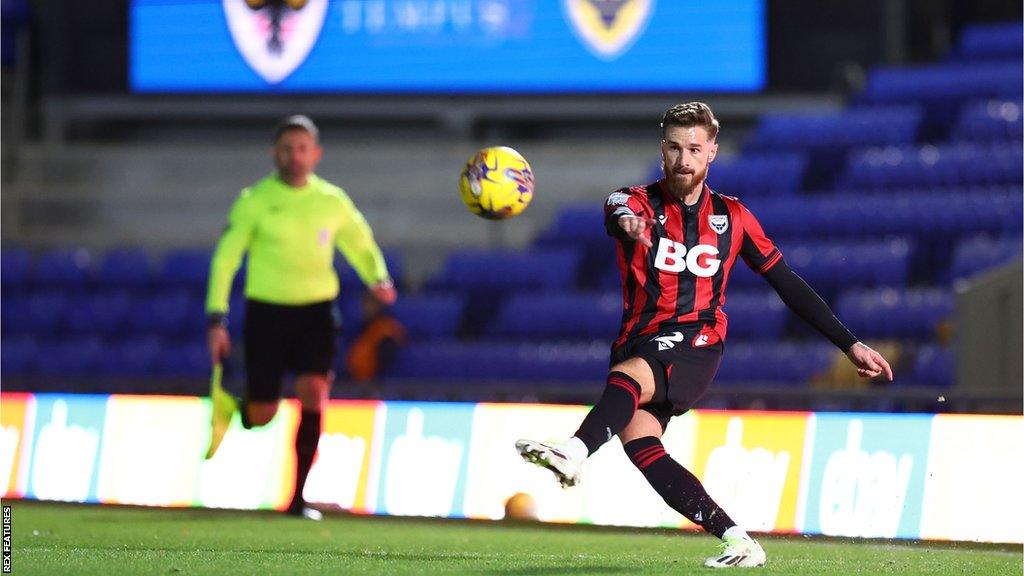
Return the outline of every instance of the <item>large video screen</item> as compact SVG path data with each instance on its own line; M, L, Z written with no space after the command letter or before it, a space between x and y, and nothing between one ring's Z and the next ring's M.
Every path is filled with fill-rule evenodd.
M259 92L270 93L428 93L453 94L534 93L652 93L682 91L751 92L765 86L765 0L437 0L132 0L130 8L130 86L134 92L155 93Z

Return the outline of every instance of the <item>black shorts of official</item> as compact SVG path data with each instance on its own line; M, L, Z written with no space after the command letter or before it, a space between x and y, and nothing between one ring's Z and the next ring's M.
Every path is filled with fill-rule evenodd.
M296 306L271 304L247 299L244 330L245 362L247 385L247 399L254 401L274 401L280 399L284 375L289 372L296 374L328 374L332 369L337 351L337 339L340 327L340 317L332 301Z
M697 330L671 330L664 333L633 339L611 351L610 368L633 357L642 358L650 367L654 375L655 391L651 401L639 407L653 415L660 422L663 432L671 418L687 412L706 392L718 370L724 351L723 342L697 347L692 346L693 339L697 334ZM677 341L674 336L677 332L683 336ZM660 342L656 338L670 336Z

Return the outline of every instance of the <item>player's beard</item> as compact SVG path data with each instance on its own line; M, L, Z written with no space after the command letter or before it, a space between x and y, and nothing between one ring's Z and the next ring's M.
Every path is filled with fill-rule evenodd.
M701 170L695 171L691 173L681 174L664 166L664 171L670 192L675 196L681 199L693 191L702 189L709 168L706 166Z

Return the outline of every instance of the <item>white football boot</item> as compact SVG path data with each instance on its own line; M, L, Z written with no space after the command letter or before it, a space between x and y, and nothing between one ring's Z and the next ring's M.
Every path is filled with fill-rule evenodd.
M749 537L723 536L723 541L721 545L721 551L718 555L706 559L704 566L714 568L749 568L763 566L766 561L766 554L763 549L756 541Z
M518 440L515 444L520 456L527 462L548 469L554 474L564 489L577 485L580 481L582 465L585 458L573 458L572 451L562 444L550 444L528 440Z

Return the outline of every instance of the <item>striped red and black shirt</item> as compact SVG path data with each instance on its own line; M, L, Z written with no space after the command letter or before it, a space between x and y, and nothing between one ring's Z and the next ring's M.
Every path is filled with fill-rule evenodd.
M708 345L726 339L727 318L722 308L730 273L737 257L741 255L749 267L759 274L764 274L782 259L782 254L766 235L754 215L735 198L718 194L705 185L696 205L687 206L668 192L664 179L650 184L621 189L610 195L605 204L606 226L610 235L617 238L617 258L623 285L624 308L621 327L613 349L634 338L656 334L671 330L697 328L692 345ZM617 220L623 213L656 220L650 237L653 249L631 240L618 225Z

